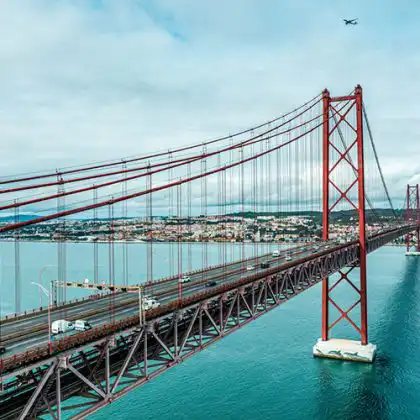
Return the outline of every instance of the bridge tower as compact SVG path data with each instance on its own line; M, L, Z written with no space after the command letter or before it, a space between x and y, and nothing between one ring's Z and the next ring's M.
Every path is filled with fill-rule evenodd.
M406 206L405 219L407 223L417 223L416 231L411 233L406 236L406 256L420 256L420 208L419 185L417 184L415 185L407 185L406 196ZM414 236L416 239L416 247L415 251L410 251L410 249L414 244Z
M344 203L350 204L358 216L358 229L359 257L355 264L340 271L338 280L332 285L329 278L324 278L322 284L322 336L315 345L313 349L313 356L372 362L375 356L376 346L368 343L367 302L366 243L365 200L364 152L363 133L363 106L362 89L359 84L351 95L336 97L331 97L328 90L323 91L323 240L330 240L330 220L333 210ZM355 302L347 308L342 308L333 295L332 290L343 283L348 283L357 293ZM330 331L336 324L346 319L360 337L360 341L330 338ZM351 176L338 185L336 170L342 164L349 165ZM354 322L349 313L357 307L360 311L360 322ZM357 284L350 280L349 275L353 270L358 272L361 281ZM338 311L338 317L332 323L330 319L332 306ZM344 131L349 134L350 138L344 138Z

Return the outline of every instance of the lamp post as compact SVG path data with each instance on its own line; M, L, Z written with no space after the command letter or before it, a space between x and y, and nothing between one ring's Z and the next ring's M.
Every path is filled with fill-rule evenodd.
M47 266L43 266L39 272L39 284L43 284L42 278L43 274L47 268L54 267L56 266L52 265L45 265ZM42 291L43 290L39 289L40 295L40 307L42 307Z
M50 290L48 291L42 284L35 282L31 282L31 283L39 288L39 290L47 296L49 302L48 307L48 342L50 355L52 352L51 331L51 313L52 299L51 286L51 282L50 285Z

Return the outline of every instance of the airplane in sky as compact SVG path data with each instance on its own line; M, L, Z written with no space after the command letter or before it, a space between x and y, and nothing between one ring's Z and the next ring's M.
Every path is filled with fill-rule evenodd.
M356 25L359 23L357 22L358 18L354 18L356 19L349 19L351 20L345 19L343 19L343 20L346 26L347 25Z

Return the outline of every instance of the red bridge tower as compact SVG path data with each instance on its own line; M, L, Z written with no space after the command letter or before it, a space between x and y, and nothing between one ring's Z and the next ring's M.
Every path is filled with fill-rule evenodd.
M330 220L333 210L344 203L354 209L358 216L358 223L359 261L353 266L340 271L340 276L332 285L328 278L324 279L322 285L322 338L318 340L313 350L314 356L372 362L376 352L376 346L368 343L367 303L366 244L364 165L363 125L363 108L362 89L359 84L351 95L339 97L331 97L328 89L323 92L323 224L323 240L330 240ZM342 308L333 296L333 289L346 282L356 291L357 295L354 303L349 308ZM330 331L338 323L345 319L352 325L361 341L337 339L330 339ZM346 164L349 173L348 180L341 179L341 184L337 181L341 178L336 173L337 168ZM360 311L360 320L356 323L349 315L357 306ZM360 280L358 284L350 280L349 273L353 271L358 271ZM332 323L330 317L332 307L338 313L337 317ZM342 133L346 132L346 139Z
M416 223L417 225L416 231L411 233L406 236L406 256L416 256L420 255L420 208L419 204L420 200L419 195L419 184L416 185L407 185L406 200L407 207L405 214L405 219L407 223ZM415 251L410 251L410 249L413 245L417 246L416 247ZM414 236L416 239L415 244L414 241Z

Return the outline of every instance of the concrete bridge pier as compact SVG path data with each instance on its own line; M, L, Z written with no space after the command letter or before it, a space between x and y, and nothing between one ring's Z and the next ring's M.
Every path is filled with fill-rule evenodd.
M321 337L313 347L313 354L315 357L319 357L353 361L369 363L372 363L375 357L377 349L376 345L369 343L364 345L359 341L344 339L331 339L324 341Z

